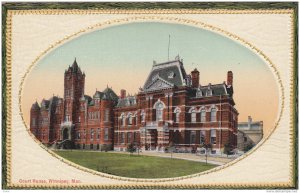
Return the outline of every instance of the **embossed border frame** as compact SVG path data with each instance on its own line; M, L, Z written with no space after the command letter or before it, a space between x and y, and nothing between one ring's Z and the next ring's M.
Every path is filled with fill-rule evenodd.
M9 50L10 44L9 28L7 20L7 15L9 10L42 10L46 9L81 10L106 9L113 10L140 10L138 9L149 10L162 9L167 10L182 9L223 10L227 11L234 10L256 10L256 11L288 9L293 11L294 19L293 23L294 27L293 48L293 71L292 95L293 115L292 113L293 149L293 158L292 162L293 168L293 186L289 187L278 184L270 185L241 186L232 184L216 186L209 185L200 187L196 185L194 186L150 186L146 184L141 186L120 187L116 186L90 186L70 187L69 189L136 189L195 189L199 188L206 189L267 189L283 188L290 189L298 188L298 112L298 46L297 42L298 38L298 2L280 2L274 3L262 2L240 3L228 2L224 3L218 2L192 3L175 2L169 3L155 2L123 3L77 3L71 2L69 3L2 3L2 189L28 189L28 187L17 187L9 186L7 180L10 174L7 171L8 164L7 159L10 155L10 146L9 142L10 134L7 130L7 128L10 124L10 117L6 115L10 112L9 108L11 104L10 87L11 72L10 59L11 54ZM66 187L58 188L57 189L66 189ZM38 190L42 188L34 188Z

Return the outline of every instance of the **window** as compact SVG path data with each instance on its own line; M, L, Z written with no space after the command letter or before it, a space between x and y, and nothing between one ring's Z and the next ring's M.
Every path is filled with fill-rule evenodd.
M105 128L104 133L104 140L108 140L109 131L108 128Z
M191 131L190 134L190 142L191 144L195 144L196 142L196 131Z
M81 117L79 115L78 120L79 124L81 121Z
M191 112L191 122L194 123L196 122L196 111L194 108Z
M180 119L180 112L176 112L175 122L178 123L179 123Z
M156 107L156 120L158 121L162 121L163 119L163 104L162 103L158 103Z
M136 132L134 132L133 135L133 142L136 142Z
M141 121L144 122L145 122L145 114L146 113L142 112L141 117Z
M42 124L45 125L47 125L48 121L48 118L43 118L42 120Z
M129 115L128 122L129 125L132 125L132 115Z
M77 139L80 139L80 131L78 131L77 134Z
M32 126L36 126L36 119L34 118L32 118Z
M128 132L127 135L127 143L131 143L132 137L132 133Z
M206 122L206 113L205 109L202 109L201 112L201 122Z
M206 132L204 131L200 131L200 144L205 144L205 140Z
M212 143L210 144L216 144L216 130L211 130L210 135L211 133L211 137L209 138L211 138L210 142Z
M178 123L179 123L180 119L180 112L181 112L179 107L176 107L174 111L175 115L175 122Z
M92 141L94 137L94 130L95 129L91 128L91 137L90 135L91 139Z
M244 137L244 142L247 142L247 137Z
M135 115L135 125L138 125L138 117L139 116Z
M216 108L212 108L211 111L211 119L212 123L214 121L216 121Z
M122 131L120 139L120 143L124 143L125 133L123 132Z
M90 149L93 149L93 144L90 144Z
M70 120L70 115L66 115L65 120L67 122L71 121Z
M97 131L97 139L100 139L100 128L98 128Z
M105 122L108 122L109 120L109 109L106 109L105 112Z
M121 119L122 123L122 126L125 126L125 116L123 115Z

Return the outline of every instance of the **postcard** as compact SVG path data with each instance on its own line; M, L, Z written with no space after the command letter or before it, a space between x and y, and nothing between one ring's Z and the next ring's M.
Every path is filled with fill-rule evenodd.
M297 13L298 4L290 2L278 3L136 3L3 3L3 75L2 79L3 99L3 166L4 189L183 189L204 189L295 188L297 184L297 111Z

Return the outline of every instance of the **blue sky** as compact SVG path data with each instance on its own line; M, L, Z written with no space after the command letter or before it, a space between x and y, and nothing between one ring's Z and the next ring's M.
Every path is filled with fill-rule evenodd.
M268 128L272 125L276 116L278 105L278 90L275 78L268 67L260 57L247 48L237 42L219 34L199 28L178 24L161 23L151 22L142 22L115 26L95 31L82 35L75 39L64 44L47 54L33 69L28 76L24 86L23 98L24 110L26 113L36 98L39 102L42 98L49 98L53 94L62 96L63 92L63 75L66 68L73 63L75 57L82 70L86 73L86 94L93 95L96 89L101 90L105 89L107 85L113 88L118 95L120 89L124 88L131 94L137 93L139 87L143 85L151 69L154 59L157 63L168 61L168 46L169 34L171 38L170 45L170 61L179 54L183 61L187 73L190 73L196 67L200 72L200 84L203 85L221 83L226 80L226 74L229 70L233 71L234 77L235 102L240 113L240 120L245 121L248 115L252 115L253 119L265 120ZM274 109L270 115L265 115L261 112L263 108ZM41 96L37 96L34 91L42 91Z

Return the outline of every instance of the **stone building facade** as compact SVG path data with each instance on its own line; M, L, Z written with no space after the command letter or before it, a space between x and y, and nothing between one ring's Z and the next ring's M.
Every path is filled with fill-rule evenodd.
M248 116L248 121L246 122L239 122L238 124L237 147L239 151L247 151L254 146L260 142L263 137L263 121L252 121L252 120L251 116Z
M36 102L31 107L30 130L42 143L59 148L71 148L100 150L107 149L113 149L119 151L124 151L130 143L146 151L163 151L172 144L179 151L194 151L203 143L212 144L212 153L219 153L225 144L229 144L235 149L237 145L237 134L238 112L235 108L235 103L233 97L233 74L230 70L227 74L227 82L216 84L200 85L200 72L196 69L189 74L185 71L182 60L177 56L175 60L162 63L154 63L143 87L139 89L138 94L133 96L126 95L126 90L122 89L119 97L110 87L101 92L97 90L93 97L85 95L84 90L85 75L78 66L76 61L65 71L64 90L64 99L55 96L48 100L43 100L41 106Z

